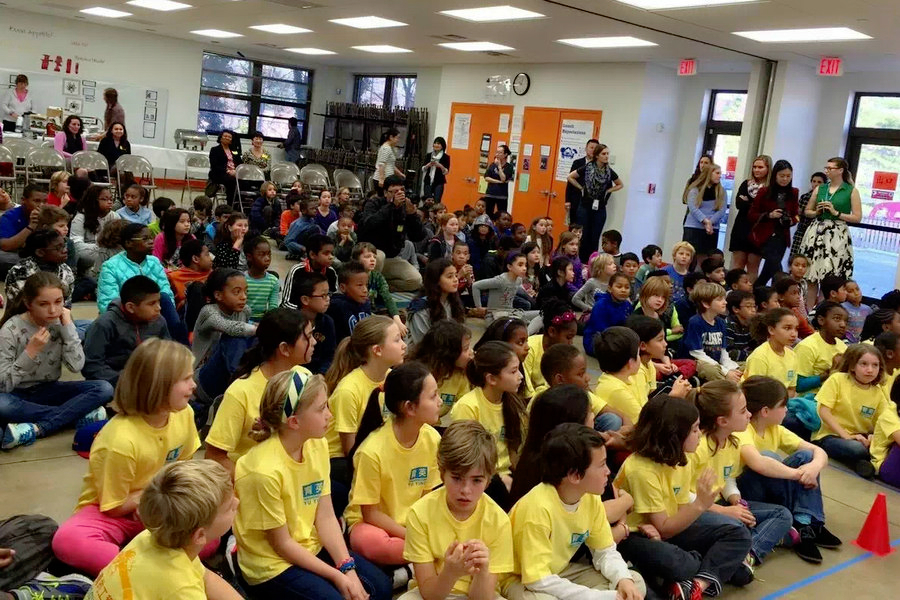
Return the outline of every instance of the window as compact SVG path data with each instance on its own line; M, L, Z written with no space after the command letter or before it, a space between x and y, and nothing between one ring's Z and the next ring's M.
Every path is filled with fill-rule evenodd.
M857 93L854 100L846 154L860 196L862 208L862 222L851 226L854 255L854 273L865 296L869 298L878 298L894 288L898 265L897 249L900 245L900 199L897 195L897 178L900 171L900 94Z
M288 118L296 117L304 143L306 138L313 71L292 67L265 63L204 52L198 115L198 128L214 135L226 128L245 135L258 130L268 139L286 139L289 129Z
M354 99L359 104L377 104L389 109L396 107L413 108L416 90L416 76L412 75L356 75Z

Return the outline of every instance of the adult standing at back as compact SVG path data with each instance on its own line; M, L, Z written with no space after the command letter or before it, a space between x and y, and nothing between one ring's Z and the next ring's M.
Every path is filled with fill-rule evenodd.
M511 154L510 148L506 144L498 146L494 161L487 169L484 175L487 185L486 192L483 198L486 204L486 213L492 220L496 220L500 212L508 212L508 183L514 179L514 168L508 159Z
M810 262L805 278L809 281L807 296L808 306L814 306L817 302L819 284L826 275L836 275L849 279L853 276L853 255L852 240L847 223L860 223L862 216L861 199L850 172L848 163L843 157L835 157L828 160L825 172L828 178L828 183L818 186L810 198L805 208L805 216L815 220L806 231L798 253L808 257Z
M575 222L584 226L579 253L583 263L587 265L591 254L599 250L599 242L607 217L606 207L611 194L623 188L623 184L618 175L609 165L610 150L605 144L599 144L592 160L586 161L584 165L568 175L568 182L583 192Z
M27 112L33 112L33 102L28 90L28 77L23 74L18 74L15 79L15 88L7 90L4 96L2 104L0 107L0 115L2 115L2 126L4 132L11 132L15 131L17 119L22 116Z
M748 214L751 225L750 240L759 251L756 260L764 259L765 263L756 282L756 286L764 286L780 269L785 252L790 245L790 228L799 221L799 190L793 186L793 166L786 160L778 160L773 167L771 182L769 186L760 190L750 208Z
M772 158L767 155L760 155L753 160L751 171L751 177L743 182L739 187L734 204L737 209L737 213L732 225L730 238L729 249L732 253L732 261L731 268L736 269L741 268L746 269L752 283L757 278L760 262L760 253L750 239L751 224L748 215L749 210L760 189L768 186L770 182L772 166Z
M81 118L75 115L69 115L64 121L62 130L57 132L54 139L54 148L65 157L69 158L76 152L86 150L87 148L83 134L83 124Z
M698 264L702 263L717 247L719 226L726 213L726 201L724 189L721 183L721 167L711 164L702 170L700 175L690 184L685 192L685 202L689 211L684 223L683 241L690 243L695 248L695 259Z
M124 125L125 121L125 112L123 107L118 101L118 91L114 88L106 88L103 93L104 100L106 104L106 108L104 114L104 129L109 130L113 124L117 122Z
M567 182L565 202L565 207L568 212L570 223L577 223L577 212L580 206L583 190L570 182ZM570 168L570 172L578 171L581 168L589 161L593 159L600 145L599 140L591 138L586 144L585 155L586 156L574 159Z
M406 244L407 239L413 242L421 241L425 236L425 231L417 214L415 205L406 198L403 180L393 175L384 181L384 196L375 196L366 201L362 209L354 217L358 226L357 230L358 242L370 242L377 248L377 262L382 265L381 270L391 289L397 291L416 291L422 286L422 278L417 268L399 256Z
M294 117L289 117L288 122L289 128L287 136L283 143L283 147L285 151L285 158L287 162L296 163L299 158L302 139L298 126L299 121Z
M401 180L405 179L405 173L396 166L396 155L395 148L399 142L400 136L400 132L396 128L392 128L381 135L380 146L376 158L375 172L374 177L376 184L378 190L384 192L384 184L387 178L395 176L399 177Z
M433 197L435 203L440 203L446 182L446 176L450 168L450 157L446 152L446 140L442 137L435 137L433 144L433 151L430 155L426 163L422 168L424 176L423 179L423 198Z

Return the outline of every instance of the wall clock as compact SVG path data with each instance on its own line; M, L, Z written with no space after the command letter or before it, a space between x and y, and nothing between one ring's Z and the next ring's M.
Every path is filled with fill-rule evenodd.
M513 90L516 95L523 96L529 91L531 82L530 77L527 73L521 72L513 78Z

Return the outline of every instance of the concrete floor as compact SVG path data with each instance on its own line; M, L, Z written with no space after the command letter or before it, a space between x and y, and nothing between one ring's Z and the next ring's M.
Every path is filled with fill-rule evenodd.
M727 587L724 596L730 599L814 598L821 600L844 598L888 598L900 596L893 586L893 569L900 571L900 552L881 558L872 556L850 543L856 537L877 494L885 492L892 534L890 539L900 546L900 492L877 483L866 481L839 467L829 466L821 475L828 528L845 542L838 551L821 550L825 561L817 566L806 563L788 550L777 549L756 572L757 580L742 590ZM81 489L81 483L88 464L71 450L72 431L62 431L31 446L0 453L0 518L28 512L47 515L61 522L70 515ZM90 319L96 317L96 304L79 302L73 309L74 318ZM272 268L283 275L289 267L282 252L275 252ZM476 338L483 332L483 321L470 320L470 325ZM596 379L598 373L596 360L589 358L590 369ZM180 189L167 193L177 201ZM64 372L64 380L81 377Z

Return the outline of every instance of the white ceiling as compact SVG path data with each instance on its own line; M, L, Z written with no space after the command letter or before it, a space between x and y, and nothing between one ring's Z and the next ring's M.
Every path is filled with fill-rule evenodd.
M706 64L733 64L759 57L816 64L822 54L843 56L847 70L900 70L900 15L896 0L769 0L754 3L651 12L608 0L368 0L181 0L194 6L190 9L168 12L153 11L125 4L125 0L3 0L0 4L27 11L79 19L110 26L145 31L204 43L209 49L231 53L235 51L281 57L283 63L314 63L355 68L376 67L394 68L473 63L672 62L684 57L700 58L700 71ZM847 26L872 36L873 40L829 43L764 44L734 36L734 30ZM506 3L545 14L546 18L527 21L486 24L469 23L439 14L435 11ZM559 38L632 35L659 44L655 47L624 49L585 50L556 43ZM407 27L363 31L330 23L329 19L373 15L407 22ZM449 50L436 46L442 41L492 41L516 48L502 56ZM314 30L303 34L278 35L252 30L249 25L283 23ZM375 55L351 49L352 45L389 44L414 50L409 54ZM244 37L216 42L190 33L193 29L217 28L242 33ZM112 19L82 15L78 11L95 5L134 13L131 17ZM307 57L285 52L280 48L309 46L336 51L335 56Z

